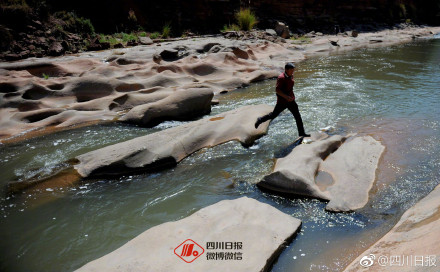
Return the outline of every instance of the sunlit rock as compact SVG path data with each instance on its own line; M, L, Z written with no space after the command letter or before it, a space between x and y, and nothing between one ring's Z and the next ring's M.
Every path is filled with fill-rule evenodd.
M118 175L126 172L143 171L159 168L175 164L194 152L205 147L210 147L233 140L239 141L244 145L250 145L258 138L265 134L269 123L264 124L257 129L253 128L256 118L272 111L273 107L266 105L253 105L251 106L246 106L211 117L192 122L120 143L109 146L78 156L79 164L75 165L75 168L81 176L86 177L96 175Z
M440 235L440 186L437 186L433 191L411 208L404 213L397 224L383 237L355 259L344 271L431 271L439 271Z
M211 101L214 95L211 89L202 88L195 88L187 90L177 91L165 98L154 103L145 104L134 107L125 115L119 120L121 121L138 124L145 126L154 126L166 120L189 120L207 114L211 111Z
M368 194L375 180L375 174L384 146L379 142L369 136L351 138L344 136L335 135L324 139L313 141L308 144L303 144L293 149L293 151L285 157L277 160L274 171L259 182L258 186L277 192L311 197L329 201L325 209L333 211L352 211L363 207L368 201Z
M224 200L200 210L192 215L178 221L165 223L154 227L141 234L114 251L81 267L78 271L233 271L237 272L262 271L267 271L286 245L294 236L301 224L300 220L284 213L269 205L247 197L243 197L235 200ZM211 249L207 247L207 242L241 242L242 248L222 249ZM230 260L209 259L216 253L223 252L240 253L240 259L235 259L234 254ZM186 254L181 258L183 247L177 247L187 239L191 239L198 244L191 247L190 254ZM194 250L198 256L195 260Z

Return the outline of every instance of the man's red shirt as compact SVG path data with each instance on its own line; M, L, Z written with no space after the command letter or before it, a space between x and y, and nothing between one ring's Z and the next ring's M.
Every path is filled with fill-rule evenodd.
M295 97L293 92L294 80L293 75L290 77L285 74L285 71L278 76L276 85L276 89L281 91L284 94L288 96L293 98L295 101ZM287 102L287 100L282 97L278 95L277 96L277 102Z

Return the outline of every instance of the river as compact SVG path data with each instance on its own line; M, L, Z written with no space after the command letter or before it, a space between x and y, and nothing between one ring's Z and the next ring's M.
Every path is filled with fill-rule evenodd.
M254 146L246 149L235 141L197 152L184 160L174 168L154 173L125 176L114 179L89 180L77 187L65 189L55 189L13 197L2 197L0 212L0 271L72 271L86 263L112 251L149 228L162 223L183 218L202 208L222 200L248 196L269 204L303 221L303 225L296 238L282 253L273 266L272 271L340 271L358 255L388 231L397 221L402 213L439 184L440 168L440 39L418 41L403 45L374 49L363 49L340 55L313 58L297 64L295 92L307 132L315 131L325 127L333 127L329 134L345 134L353 132L363 135L370 135L386 144L386 149L377 172L377 180L370 194L370 201L364 209L351 213L332 213L324 211L325 203L311 199L287 198L260 191L254 184L271 171L275 159L288 153L297 134L293 117L287 110L272 122L267 135L258 140ZM49 175L66 160L88 151L181 124L183 122L166 122L152 129L115 123L85 127L56 133L0 147L0 184L5 185L12 180L24 180L36 175ZM213 107L210 116L246 105L265 103L275 105L274 80L269 80L216 97L221 103Z

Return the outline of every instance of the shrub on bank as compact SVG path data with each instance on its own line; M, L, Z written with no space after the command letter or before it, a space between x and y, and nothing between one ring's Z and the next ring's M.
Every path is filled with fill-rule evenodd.
M240 27L238 25L234 24L231 25L231 24L227 25L224 25L223 29L222 30L223 32L228 31L239 31L240 29Z
M242 30L248 31L252 29L258 22L255 14L248 8L244 9L240 9L235 15L236 19L237 19L239 28Z
M163 25L162 34L162 38L168 38L170 35L171 31L171 27L169 23L167 24L164 26Z
M158 32L154 32L150 34L150 38L152 39L156 39L160 37L162 35Z
M54 17L64 21L63 29L70 32L82 34L94 34L95 30L90 20L91 19L86 19L82 17L77 16L74 12L59 11L59 12L54 13Z

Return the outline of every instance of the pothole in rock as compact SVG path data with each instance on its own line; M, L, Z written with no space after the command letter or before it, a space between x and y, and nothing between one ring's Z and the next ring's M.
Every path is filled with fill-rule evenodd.
M318 171L318 172L315 177L315 182L322 191L325 191L327 188L328 187L334 184L334 180L332 176L328 172L324 171Z

